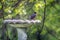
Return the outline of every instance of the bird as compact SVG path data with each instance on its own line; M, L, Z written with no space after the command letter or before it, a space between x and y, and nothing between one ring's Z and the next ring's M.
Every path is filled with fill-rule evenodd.
M30 17L31 21L32 20L36 17L36 12L34 12Z

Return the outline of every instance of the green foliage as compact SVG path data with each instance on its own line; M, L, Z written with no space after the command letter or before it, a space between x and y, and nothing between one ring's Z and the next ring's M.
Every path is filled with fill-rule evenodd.
M3 10L4 11L3 14L4 14L4 17L5 19L12 18L12 17L16 17L16 14L20 14L21 19L27 19L35 11L37 12L37 16L36 16L36 19L38 19L42 21L43 15L44 14L44 7L45 7L45 3L44 3L44 0L22 0L22 1L18 2L18 0L1 0L1 3L0 3L0 10ZM42 40L57 40L60 39L60 0L46 0L46 19L44 24L44 27L43 30L41 34L42 35ZM29 37L30 40L38 40L36 39L36 32L38 30L38 28L41 29L41 26L42 24L40 25L40 24L35 24L31 26L28 28L28 31L27 30ZM10 38L13 39L13 37L11 37L12 36L12 34L10 34L11 30L8 31L9 35ZM0 28L2 26L2 21L3 21L2 18L0 19ZM16 7L16 5L15 4L18 3L18 6ZM51 30L53 30L53 32L50 33ZM3 9L2 9L2 5L3 5ZM53 36L53 33L54 33L54 36ZM17 39L14 39L14 40L17 40ZM8 27L9 30L9 27ZM1 33L0 34L1 35ZM59 1L59 2L58 1ZM15 5L15 6L14 5ZM54 33L55 32L55 33ZM47 34L47 35L46 35Z

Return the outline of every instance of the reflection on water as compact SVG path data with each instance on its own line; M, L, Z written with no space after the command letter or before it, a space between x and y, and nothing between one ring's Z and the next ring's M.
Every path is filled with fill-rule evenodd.
M18 40L27 40L27 33L26 35L25 30L18 28L17 27L18 36Z

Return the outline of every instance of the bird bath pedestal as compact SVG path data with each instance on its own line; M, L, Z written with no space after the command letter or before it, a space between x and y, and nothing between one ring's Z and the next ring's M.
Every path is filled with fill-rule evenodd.
M34 24L37 23L35 24L40 23L42 22L39 20L18 20L12 19L14 20L4 20L3 24L5 25L5 27L3 26L3 27L6 31L7 29L6 25L9 24L12 26L17 28L18 36L18 40L27 40L26 28L30 27L26 25ZM3 34L5 32L3 29ZM16 24L16 25L15 26L15 24Z

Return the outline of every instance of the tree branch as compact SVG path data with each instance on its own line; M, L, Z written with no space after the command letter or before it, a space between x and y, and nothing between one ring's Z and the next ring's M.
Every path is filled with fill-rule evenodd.
M20 5L18 4L23 0L17 0L19 1L12 6L13 7L15 8Z
M5 3L1 2L2 6L1 11L0 9L1 13L3 19L4 21L4 4Z
M45 20L46 10L46 0L44 0L45 5L44 10L44 12L41 25L42 29L41 27L40 34L42 32L44 25Z

